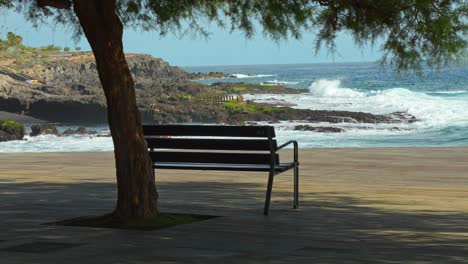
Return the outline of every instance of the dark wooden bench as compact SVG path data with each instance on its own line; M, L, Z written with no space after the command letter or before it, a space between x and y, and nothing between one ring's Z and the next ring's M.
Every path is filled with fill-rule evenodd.
M276 143L274 127L268 126L241 126L197 125L144 125L143 129L153 163L153 168L160 169L205 170L244 171L260 171L269 172L264 210L264 214L268 215L274 176L289 170L294 169L294 208L298 208L299 192L299 176L298 145L296 141L290 141L280 146ZM294 162L280 162L278 151L291 143L294 147Z

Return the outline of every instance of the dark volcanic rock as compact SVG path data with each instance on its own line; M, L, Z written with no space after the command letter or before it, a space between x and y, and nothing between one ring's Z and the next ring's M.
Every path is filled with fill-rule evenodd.
M320 126L322 127L317 127L306 125L299 125L294 127L294 130L306 131L310 131L324 133L341 133L346 131L342 128L334 127L326 127Z
M11 120L3 121L0 120L0 142L7 141L15 140L19 140L23 139L24 135L24 125L20 123Z
M69 135L81 135L96 134L97 132L92 130L88 130L84 127L80 127L75 130L71 129L68 129L66 130L61 134L66 136Z
M208 104L204 102L190 102L182 103L179 101L174 101L172 102L158 102L153 108L151 112L146 112L143 116L144 121L147 122L160 124L177 123L199 122L208 123L225 123L229 116L226 110L222 104Z
M21 102L18 98L11 97L5 96L1 96L0 94L0 111L3 111L15 113L21 113L21 112L24 108L24 107Z
M318 122L341 123L386 123L391 121L391 119L381 115L375 115L368 113L360 112L338 111L314 110L309 113L309 116L305 120L312 122Z
M207 79L226 78L231 78L232 75L221 72L209 72L207 73L199 72L197 73L190 73L190 79L193 80Z
M2 142L14 140L18 140L18 138L14 137L14 135L4 132L5 131L0 130L0 142Z
M30 136L35 136L48 134L50 135L54 135L58 136L59 134L58 130L57 129L54 125L46 124L42 124L40 125L32 125L31 127L31 131Z
M296 94L305 93L309 91L308 89L300 89L290 88L283 85L266 85L253 83L239 82L217 82L210 85L218 90L224 91L230 94Z
M109 133L105 133L107 134L97 134L96 137L111 137L111 134Z
M420 121L414 116L406 112L395 112L385 115L387 116L397 121L397 122L399 121L405 123L412 123Z
M107 108L103 103L95 102L91 100L56 99L46 98L48 99L43 99L33 102L28 110L28 114L32 116L52 122L107 122Z
M162 78L169 78L175 80L189 79L191 75L180 68L172 66L164 60L152 57L153 56L140 54L138 55L127 55L127 58L132 75L136 77L141 77L153 79Z
M319 110L297 109L286 107L279 107L274 109L271 113L272 118L278 120L304 120L313 123L325 122L330 123L368 123L372 124L383 123L403 123L408 120L413 120L414 117L410 115L405 119L391 115L376 115L368 113L360 112L341 111Z
M81 122L103 123L107 121L107 110L105 97L98 76L94 58L91 53L84 53L80 55L64 59L44 58L45 59L32 57L24 61L19 61L14 64L15 71L32 76L37 76L39 80L47 79L47 84L40 86L35 86L16 81L3 74L0 74L0 110L15 113L22 113L51 122L64 122L68 123ZM136 94L139 108L143 110L148 110L148 105L168 95L175 96L202 90L199 84L188 82L191 74L177 67L173 67L163 60L146 55L126 54L130 69L135 81ZM183 91L183 87L187 87L187 91Z
M340 111L297 109L286 107L273 107L267 104L257 104L253 103L241 105L239 108L231 108L221 103L208 103L201 101L160 101L153 105L153 111L144 111L142 116L145 123L156 123L160 124L175 123L194 122L209 123L244 124L250 121L263 121L272 122L298 120L313 123L318 123L322 122L331 123L355 123L359 124L364 123L370 124L387 123L404 123L405 121L392 115L374 115L369 113ZM408 116L408 120L412 120L412 116ZM249 109L256 109L256 111L249 111Z

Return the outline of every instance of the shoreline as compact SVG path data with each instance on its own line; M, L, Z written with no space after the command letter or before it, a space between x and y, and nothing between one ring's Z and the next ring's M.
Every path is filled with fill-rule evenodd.
M445 150L458 149L468 149L468 145L466 146L413 146L409 147L405 146L385 146L379 147L381 146L369 147L301 147L299 144L299 151L303 150L307 151L308 150L364 150L392 150L396 149L401 150L407 149L408 150L416 149L421 150L442 150L447 149ZM43 154L48 154L71 153L97 153L95 154L102 153L113 153L113 150L104 150L102 151L66 151L36 152L1 152L0 150L0 155L7 154L36 154L34 153ZM285 148L281 150L282 152L293 149L291 148Z
M468 146L413 146L409 147L405 146L386 146L378 147L380 146L370 147L301 147L299 144L299 155L301 152L316 151L345 151L343 152L351 151L378 151L376 152L385 151L401 151L405 150L410 151L435 151L466 150L468 154ZM106 150L98 151L94 150L90 151L40 151L2 152L0 147L0 159L6 155L46 155L61 154L65 155L72 154L106 154L113 153L113 150ZM278 153L286 153L293 148L284 148Z

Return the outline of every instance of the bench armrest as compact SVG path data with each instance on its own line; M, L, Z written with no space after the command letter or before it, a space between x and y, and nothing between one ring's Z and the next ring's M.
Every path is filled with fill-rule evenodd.
M298 142L294 140L290 140L292 141L289 141L279 146L276 151L278 151L291 144L293 144L294 148L294 163L298 163Z

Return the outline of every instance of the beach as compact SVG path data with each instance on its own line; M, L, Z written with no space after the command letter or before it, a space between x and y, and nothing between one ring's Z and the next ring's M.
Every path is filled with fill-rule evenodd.
M356 199L357 205L396 210L430 210L436 212L468 212L468 164L467 159L468 148L357 148L335 149L300 149L300 186L302 201L308 201L315 206L331 202L339 197ZM56 183L60 184L89 183L115 183L113 152L83 152L81 153L10 153L0 154L0 179L7 187L9 183ZM217 185L230 184L252 184L248 193L262 200L267 177L266 173L161 170L156 172L159 189L165 194L170 195L171 199L160 198L163 205L174 198L182 202L196 202L197 187L216 190ZM292 173L285 173L278 176L275 180L273 200L289 201L292 185ZM173 197L164 187L173 183L191 183L195 185L185 193L188 197L181 196ZM289 160L292 150L282 150L281 160ZM235 196L243 195L242 190L238 190ZM238 208L245 207L239 201ZM257 209L261 209L261 203L257 203ZM200 197L200 199L209 199L209 197ZM221 203L218 209L223 209ZM276 210L274 204L271 210ZM230 198L228 193L225 198Z

